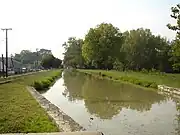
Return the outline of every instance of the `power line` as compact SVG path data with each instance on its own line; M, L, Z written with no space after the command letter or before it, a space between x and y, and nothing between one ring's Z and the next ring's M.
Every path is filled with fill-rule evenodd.
M12 28L4 28L0 30L6 31L6 77L8 77L8 30L12 30Z

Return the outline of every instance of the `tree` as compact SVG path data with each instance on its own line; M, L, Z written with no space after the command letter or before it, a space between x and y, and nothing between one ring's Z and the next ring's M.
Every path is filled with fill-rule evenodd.
M15 60L21 63L26 67L36 68L40 66L40 61L42 61L42 58L48 55L52 55L52 54L51 50L43 49L39 49L41 50L38 50L34 52L33 52L29 50L23 50L19 53L21 54L14 54L16 55L12 58Z
M81 39L77 39L74 37L70 37L67 42L64 43L63 46L65 49L64 58L63 62L64 60L64 64L66 67L70 66L76 68L83 68L84 66L84 60L82 56L82 50L83 40Z
M171 57L172 56L170 60L173 61L173 69L177 71L180 71L180 5L179 3L176 7L172 7L171 9L172 13L171 17L176 20L176 25L174 25L168 24L167 27L172 30L175 31L176 31L176 38L173 42L172 46L171 50L172 48L170 55L171 53Z
M98 24L95 28L91 28L88 33L85 37L84 43L82 47L82 54L87 64L92 66L96 68L105 69L112 69L113 65L113 63L118 56L120 52L120 50L123 40L122 34L117 27L115 27L111 24L103 23L99 25Z
M123 35L125 38L125 40L121 49L122 52L124 52L124 59L125 60L121 59L121 62L123 62L126 69L136 70L140 70L144 68L149 70L150 68L160 69L160 65L164 66L165 60L162 59L165 58L166 58L167 52L163 49L165 49L168 47L168 43L166 39L159 37L161 36L156 36L152 34L150 30L148 29L138 28L140 29L135 30L127 31L123 33ZM162 70L164 70L163 67Z
M41 63L42 67L46 68L44 69L56 68L60 68L62 63L62 60L59 59L54 57L53 55L47 55L45 56L44 56Z

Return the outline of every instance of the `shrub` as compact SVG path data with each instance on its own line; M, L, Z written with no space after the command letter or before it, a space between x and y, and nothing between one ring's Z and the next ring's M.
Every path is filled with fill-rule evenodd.
M128 81L130 79L127 77L122 77L124 81Z
M40 81L36 81L33 83L33 87L37 90L43 90L43 87L41 82Z
M47 79L51 82L55 81L54 80L53 77Z
M57 78L54 76L51 78L54 80Z
M141 85L141 81L137 79L134 81L134 84L139 85Z
M49 87L51 84L52 83L48 80L43 80L42 82L41 80L42 87L45 89L49 88Z
M158 86L157 85L154 81L153 83L151 83L150 87L153 88L157 89Z
M145 87L148 87L152 84L150 82L144 81L144 83L143 81L141 85Z
M48 77L41 81L34 81L32 85L36 90L43 90L49 88L49 86L53 83L55 79L59 77L61 75L61 71L60 73L57 73L51 77Z
M130 79L129 77L128 82L134 83L135 81L135 79L131 78Z
M58 78L58 75L55 75L54 77L55 79Z
M117 59L116 59L114 63L113 64L113 69L120 71L123 71L124 68L124 64Z
M148 70L144 68L140 71L143 73L148 73Z

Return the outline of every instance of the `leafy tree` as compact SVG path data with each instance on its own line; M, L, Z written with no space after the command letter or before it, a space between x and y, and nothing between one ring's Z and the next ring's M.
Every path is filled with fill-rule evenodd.
M164 61L163 63L161 62L163 58L167 53L165 53L165 50L168 45L168 43L166 39L159 37L161 36L156 36L152 35L151 31L148 29L138 28L140 29L135 30L127 31L123 33L125 40L121 50L125 55L123 63L127 69L138 70L144 69L142 68L149 69L154 68L159 69L160 65L159 63L164 64ZM163 55L162 57L160 56Z
M64 43L63 46L65 48L64 59L64 64L66 67L71 66L75 68L83 68L84 66L84 60L82 56L82 50L83 40L81 39L77 39L74 37L70 37L67 42Z
M41 50L38 50L34 52L27 50L23 50L19 53L21 54L14 54L16 55L12 58L15 60L21 63L25 66L30 66L32 68L39 67L40 65L40 61L42 61L42 58L47 55L52 55L52 54L51 50L43 49L39 49Z
M171 9L172 13L171 17L176 20L176 25L174 25L168 24L167 27L172 30L175 31L176 31L176 38L173 43L172 46L171 51L170 55L171 53L172 58L169 60L173 61L173 69L177 71L180 71L180 5L179 3L176 7L172 7Z
M120 50L122 43L123 39L122 34L117 27L115 27L111 24L103 23L99 25L98 24L95 28L91 28L88 33L85 37L84 43L82 47L82 54L85 60L88 65L91 65L96 68L111 69L112 69L113 65L113 63L118 56L119 56Z
M41 65L46 69L53 68L57 68L61 67L62 62L63 61L59 59L54 57L53 55L46 55L42 60Z

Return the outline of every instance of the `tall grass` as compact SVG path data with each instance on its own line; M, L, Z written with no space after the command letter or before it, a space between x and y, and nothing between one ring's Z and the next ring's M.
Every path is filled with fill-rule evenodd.
M102 76L111 78L113 80L119 80L124 81L138 85L145 87L156 88L157 88L157 85L167 85L167 86L180 88L180 74L171 74L158 72L156 71L157 72L150 71L152 72L145 71L139 72L129 71L123 72L111 70L110 71L102 70L79 70L79 71L88 73L90 74Z

